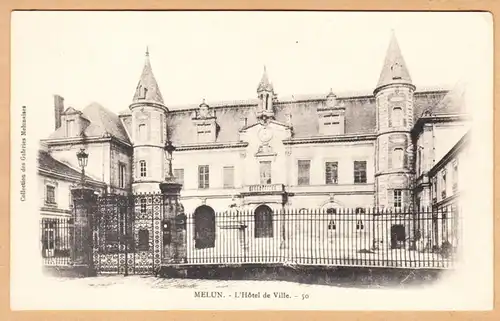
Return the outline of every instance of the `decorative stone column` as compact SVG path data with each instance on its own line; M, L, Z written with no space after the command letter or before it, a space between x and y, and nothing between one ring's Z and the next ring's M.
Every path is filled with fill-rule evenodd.
M94 215L97 209L97 196L94 190L86 187L79 186L71 190L74 205L73 208L73 221L74 223L71 238L71 258L75 271L86 276L91 276L96 274L96 273L93 261L92 226L94 219Z
M174 177L167 177L166 181L160 184L160 189L163 195L163 250L162 261L165 263L187 263L187 258L186 216L184 213L184 208L180 201L180 191L182 187L182 184L176 182Z

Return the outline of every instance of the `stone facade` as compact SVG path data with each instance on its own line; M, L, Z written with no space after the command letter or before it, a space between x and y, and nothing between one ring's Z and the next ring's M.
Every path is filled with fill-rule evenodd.
M52 156L77 168L76 152L82 147L89 153L88 175L106 184L107 193L136 193L159 192L159 184L164 181L168 166L164 148L167 141L172 141L176 148L172 160L174 173L181 184L180 198L188 216L201 206L208 206L217 212L236 207L251 211L264 204L274 209L291 208L328 208L411 207L415 193L428 194L428 182L421 179L420 163L428 170L450 146L435 141L436 136L446 137L465 125L457 118L452 127L423 125L421 132L416 128L421 125L420 119L433 118L438 116L426 116L429 111L444 115L457 115L463 112L456 104L449 104L449 91L442 89L419 89L414 86L394 35L389 46L379 80L372 93L334 93L312 96L278 97L265 69L256 91L256 99L222 102L207 102L186 106L170 106L164 101L155 78L148 53L143 70L128 110L117 115L94 103L80 112L70 107L63 112L63 98L55 96L56 131L45 141ZM73 120L77 123L70 131L64 126L74 126L66 120Z

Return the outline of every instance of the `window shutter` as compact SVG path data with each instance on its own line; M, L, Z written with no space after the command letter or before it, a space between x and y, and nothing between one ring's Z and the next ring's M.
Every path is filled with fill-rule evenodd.
M388 169L392 169L393 165L392 162L393 154L392 156L393 152L393 150L394 149L390 148L388 150Z

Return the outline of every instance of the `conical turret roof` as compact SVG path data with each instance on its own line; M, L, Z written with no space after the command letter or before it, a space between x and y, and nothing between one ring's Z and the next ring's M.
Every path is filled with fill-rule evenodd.
M401 83L412 84L411 78L405 62L400 50L399 45L394 32L392 32L390 43L386 53L384 64L378 81L377 88L386 85L396 83Z
M149 57L149 52L147 49L146 54L144 67L138 83L136 89L133 99L133 102L147 101L154 102L162 104L164 103L159 87L153 73Z
M263 74L260 82L257 89L257 92L266 91L273 91L273 87L268 78L266 67L264 66Z

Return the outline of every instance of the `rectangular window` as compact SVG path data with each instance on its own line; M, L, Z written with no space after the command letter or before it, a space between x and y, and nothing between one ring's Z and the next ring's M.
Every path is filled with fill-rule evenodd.
M66 135L67 137L71 137L75 135L74 125L75 121L73 119L71 120L67 120L66 123Z
M141 198L140 201L140 210L141 214L145 214L147 210L146 198L145 200L145 198Z
M453 175L452 179L453 185L453 192L456 192L458 189L458 162L455 160L453 163Z
M354 183L365 183L367 182L366 171L366 161L354 161Z
M46 186L46 203L49 204L56 204L55 193L55 186L47 185Z
M398 169L399 168L403 168L404 166L404 158L403 149L401 148L396 148L393 150L392 159L392 168Z
M446 197L446 183L447 185L446 178L446 171L444 171L442 172L441 187L441 199L447 198Z
M145 160L141 160L139 163L140 171L140 177L146 177L147 175L147 165Z
M401 107L395 107L393 108L392 117L392 126L394 127L398 127L403 126L403 112Z
M139 137L141 141L147 140L146 124L139 124L138 128L139 132Z
M394 189L396 190L393 190L393 198L394 204L393 202L394 208L400 209L402 206L402 190L398 189Z
M268 184L272 184L271 167L271 161L261 161L260 164L260 183L264 185Z
M432 179L431 192L432 197L432 201L434 204L437 200L437 179L435 177Z
M119 186L120 188L124 188L125 186L125 164L121 163L120 162L118 168L119 174Z
M174 169L173 173L178 183L184 185L184 169Z
M199 179L199 183L198 185L200 189L204 189L209 188L209 166L207 165L201 165L198 167Z
M310 183L310 160L298 160L298 185L309 185Z
M227 167L223 167L223 187L226 188L233 188L234 186L234 167L232 166L225 166Z
M338 184L338 162L326 162L325 165L325 184Z

